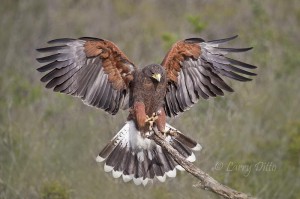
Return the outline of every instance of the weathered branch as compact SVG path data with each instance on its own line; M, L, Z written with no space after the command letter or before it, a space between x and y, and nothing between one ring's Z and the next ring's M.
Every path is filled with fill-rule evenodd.
M226 198L235 199L253 199L253 197L249 196L245 193L239 192L224 185L220 183L214 179L206 173L192 163L188 161L176 150L167 142L163 139L162 135L158 132L157 132L153 135L152 139L158 144L169 152L174 159L179 164L188 172L200 180L195 186L215 193Z

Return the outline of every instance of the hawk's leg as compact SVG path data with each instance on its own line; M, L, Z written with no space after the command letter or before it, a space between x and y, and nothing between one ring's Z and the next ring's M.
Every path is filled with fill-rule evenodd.
M131 114L133 115L132 118L134 118L135 121L138 129L139 131L143 131L145 129L146 125L146 121L148 116L146 115L145 110L145 106L143 102L135 102L134 105L133 109Z
M167 136L166 132L167 133L165 129L166 123L166 116L165 112L163 108L160 108L157 112L158 117L156 121L155 122L156 125L159 132L161 132L163 137L166 137Z

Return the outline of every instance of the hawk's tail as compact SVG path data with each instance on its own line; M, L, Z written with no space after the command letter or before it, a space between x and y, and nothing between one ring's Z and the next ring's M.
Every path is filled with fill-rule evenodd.
M97 162L105 162L104 168L105 172L112 172L113 177L116 178L122 177L125 183L131 180L137 185L143 184L145 186L148 182L153 180L156 177L159 181L164 182L167 177L176 177L176 169L180 170L184 170L169 154L169 153L154 142L154 141L147 138L143 138L138 130L137 130L133 121L127 121L125 125L109 143L105 147L96 158ZM178 132L177 136L172 136L168 135L165 139L167 141L182 155L189 161L192 162L196 159L192 151L198 151L202 149L201 145L181 133L171 126L167 124L166 126L166 130L172 130Z

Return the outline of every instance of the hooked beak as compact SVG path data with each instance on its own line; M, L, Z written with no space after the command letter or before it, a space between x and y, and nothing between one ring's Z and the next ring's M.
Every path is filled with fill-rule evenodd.
M157 73L156 73L152 75L152 79L153 78L159 82L160 82L161 76L161 74Z

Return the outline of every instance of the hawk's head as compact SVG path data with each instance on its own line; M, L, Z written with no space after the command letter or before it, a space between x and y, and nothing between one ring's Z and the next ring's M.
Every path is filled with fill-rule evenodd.
M165 80L165 76L166 76L165 70L161 65L157 64L153 64L149 65L143 68L143 72L146 76L150 78L156 82L160 82Z

